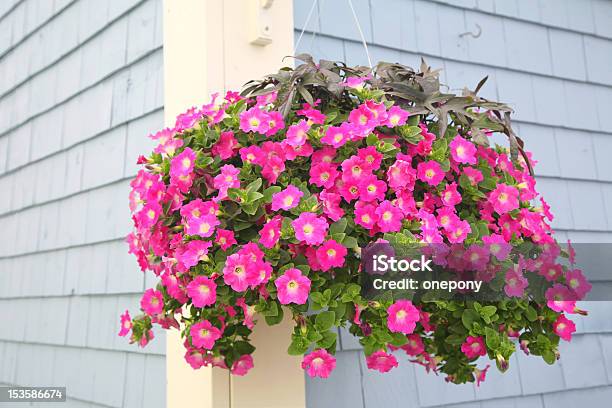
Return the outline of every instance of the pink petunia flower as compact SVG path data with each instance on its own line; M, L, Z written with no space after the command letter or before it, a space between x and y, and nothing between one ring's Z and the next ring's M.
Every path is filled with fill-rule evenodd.
M485 368L481 370L477 368L474 369L474 375L476 382L477 387L479 387L481 383L485 381L487 372L491 365L487 364Z
M221 169L220 174L214 177L213 182L213 187L219 190L218 197L221 200L227 198L227 190L230 188L240 188L240 182L238 177L240 170L229 164L225 164Z
M296 187L292 185L288 185L285 189L277 193L273 194L272 199L272 205L271 207L273 211L277 211L282 208L284 210L289 210L295 207L299 204L301 198L305 194Z
M441 167L439 163L435 161L425 161L427 162L422 162L417 165L417 175L418 179L428 184L433 186L437 186L444 178L445 174Z
M255 106L245 111L240 114L240 129L244 132L256 132L261 134L265 134L269 129L269 119L267 113L260 109L259 107Z
M301 366L307 373L311 377L328 378L331 373L336 367L336 359L324 349L317 349L304 356Z
M512 247L501 235L495 234L490 235L482 237L483 242L488 250L490 254L496 258L500 261L504 261L507 257L511 251Z
M366 362L367 368L372 370L376 370L382 373L385 373L398 366L397 358L391 354L389 354L382 350L379 350L366 357Z
M224 282L237 292L242 292L246 290L254 277L250 265L249 258L240 254L236 253L227 257L223 270L223 276Z
M307 141L308 137L307 133L310 129L310 125L304 120L300 120L297 125L292 125L288 128L287 132L287 136L285 141L288 145L293 146L301 146Z
M383 200L385 196L385 192L387 191L387 186L385 182L379 179L374 175L368 175L363 178L359 184L359 196L360 200L367 202Z
M156 290L152 289L147 289L144 293L140 303L141 308L147 315L151 316L155 316L161 314L164 306L162 293Z
M229 230L221 229L217 229L216 239L215 241L221 248L221 249L225 251L233 245L237 244L233 231Z
M493 207L493 208L498 214L502 215L519 208L519 202L518 198L519 194L518 190L514 187L502 183L497 185L497 187L489 194L488 201Z
M199 350L194 348L187 349L184 357L186 362L194 369L198 369L206 365L205 355Z
M250 354L244 354L239 359L234 362L230 371L232 375L243 376L247 374L254 366L253 359Z
M581 270L577 269L572 270L568 270L565 275L566 281L568 286L576 295L576 299L584 299L587 293L592 289L592 285L587 281Z
M466 356L470 360L477 358L477 357L486 355L487 353L483 338L479 336L479 337L468 336L465 342L461 345L461 350Z
M407 337L407 343L400 348L405 351L408 355L412 356L416 356L424 352L425 347L420 335L416 334L408 334Z
M445 189L441 194L441 198L443 205L453 207L462 202L462 198L457 189L458 188L457 184L454 182L448 184Z
M211 322L207 320L203 320L199 322L192 325L190 329L190 333L193 345L198 348L202 348L210 350L214 347L216 340L220 338L222 334L221 330L211 324Z
M205 260L208 253L208 249L212 246L212 243L208 241L198 240L194 240L188 242L184 247L183 251L176 251L175 257L179 263L187 269L197 265L199 261Z
M546 300L547 298L547 306L556 312L574 313L576 309L576 295L569 290L566 286L557 283L550 288L546 290L545 295Z
M381 232L396 232L401 230L403 216L402 212L399 208L395 206L389 201L385 200L376 208L375 213L378 217L377 224Z
M484 179L483 175L481 171L472 167L464 167L463 169L463 173L468 179L471 185L475 186L479 183L484 180Z
M412 334L417 324L420 318L419 311L410 300L398 300L387 309L388 316L387 321L387 326L391 332L398 332L406 334Z
M285 305L290 303L301 304L305 304L307 300L311 285L311 281L305 276L303 276L300 270L296 268L290 268L285 271L284 274L277 278L274 283L277 289L277 296L280 303Z
M458 135L449 143L451 155L454 160L459 163L468 164L477 164L476 153L476 146L471 142Z
M124 314L121 315L120 320L120 326L121 324L120 330L118 335L123 337L127 335L132 328L132 323L130 315L127 309Z
M398 190L406 188L411 189L414 187L414 183L416 179L416 172L408 161L401 160L397 160L392 166L390 166L387 172L387 181L390 187L396 190Z
M392 106L389 110L387 114L387 119L385 123L386 127L392 128L396 126L401 126L405 124L408 117L410 115L409 112L404 110L398 106Z
M553 329L554 333L558 335L562 339L566 341L571 341L572 334L576 331L575 323L571 320L566 318L565 315L561 314L557 318L553 325Z
M382 163L383 155L377 151L376 146L370 146L366 148L362 148L358 149L358 157L362 159L363 163L365 164L365 168L370 171L378 170Z
M358 201L355 206L355 224L360 225L369 230L375 226L379 220L379 216L376 212L377 207L372 204L362 202Z
M277 111L268 112L268 129L265 134L267 136L272 136L285 127L285 124L281 113Z
M347 251L346 247L345 247L334 240L328 240L316 250L316 254L320 265L323 271L327 271L335 267L343 267L345 260L345 256L347 255Z
M309 182L320 187L329 188L333 186L335 181L338 176L337 166L335 164L323 162L316 165L312 166L309 172L310 176Z
M525 288L528 286L528 282L519 268L514 267L507 271L505 278L505 282L504 291L508 297L516 297L520 298L523 296Z
M332 146L335 148L339 148L347 142L348 136L343 128L334 126L330 126L326 131L325 135L321 138L321 142Z
M298 218L292 221L292 226L294 230L296 238L301 242L305 242L309 245L319 245L324 241L326 233L327 233L328 225L327 221L323 218L319 217L314 213L308 212L302 212Z
M280 238L281 232L282 217L278 216L273 218L266 223L259 232L260 236L260 244L267 248L271 248L274 247Z
M222 132L217 143L213 146L211 151L214 156L219 156L222 160L226 160L235 155L235 150L238 146L238 143L234 136L234 133L230 131L226 132Z
M206 238L212 236L216 228L220 223L219 219L215 216L207 214L198 218L193 218L189 220L185 232L190 235L197 235Z
M249 306L246 302L244 298L240 298L235 301L236 306L242 307L244 317L243 324L250 329L254 328L255 323L253 319L255 314L255 306Z
M336 149L329 147L323 147L312 154L312 164L314 165L323 162L332 163L336 153Z
M216 301L216 288L217 286L214 281L205 276L196 276L187 286L187 294L192 300L193 305L197 307L205 307L214 304Z
M340 206L342 199L341 195L336 193L332 193L324 190L319 194L319 199L322 205L323 213L333 221L338 221L346 213Z

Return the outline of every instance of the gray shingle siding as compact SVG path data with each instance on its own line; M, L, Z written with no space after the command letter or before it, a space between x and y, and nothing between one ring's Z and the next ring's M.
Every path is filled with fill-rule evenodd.
M538 188L550 203L556 216L553 224L560 239L569 238L576 242L612 242L612 169L609 158L612 153L612 127L608 120L612 107L612 0L353 0L373 61L384 60L416 66L422 55L434 68L443 68L441 79L453 89L473 87L487 74L490 78L481 93L486 97L503 100L515 107L516 129L539 162L536 168ZM578 320L579 334L572 343L561 347L561 362L550 367L537 358L516 354L510 372L503 375L491 368L487 381L478 388L471 385L453 386L400 358L400 367L387 375L368 372L359 345L351 335L342 329L337 373L328 382L307 378L307 400L310 407L340 406L375 407L536 407L607 406L612 393L612 339L612 303L594 302L583 306L591 311L590 316ZM316 57L366 65L368 61L347 2L343 1L320 0L296 52L309 52ZM302 31L312 0L294 0L296 39ZM458 34L478 31L476 23L483 29L479 38Z
M147 283L122 240L131 227L127 199L129 179L136 173L135 158L152 145L145 135L163 126L162 0L6 0L0 6L0 176L0 227L4 233L0 247L0 336L0 384L67 386L70 407L153 407L165 405L165 338L161 332L145 351L118 337L118 315L126 309L137 310L140 294Z

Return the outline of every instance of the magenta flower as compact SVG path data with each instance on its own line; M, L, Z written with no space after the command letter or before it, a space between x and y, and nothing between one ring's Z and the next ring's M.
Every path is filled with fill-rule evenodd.
M452 158L458 163L469 164L477 164L476 153L476 149L475 145L471 142L458 135L451 141L449 145Z
M286 270L284 274L277 278L274 283L277 289L277 296L280 303L285 305L291 303L300 304L304 304L307 302L309 291L310 293L311 281L305 276L303 276L300 270L296 268L291 268Z
M222 333L219 329L214 326L207 320L203 320L199 322L192 325L190 329L190 333L192 341L193 346L198 348L202 348L210 350L214 347L216 340L220 338Z
M378 219L377 224L381 232L396 232L401 230L403 216L402 212L399 208L394 206L390 201L386 200L379 204L379 205L375 211Z
M214 281L205 276L200 275L194 278L187 286L187 294L192 300L193 305L197 307L205 307L214 304L216 300L216 288L217 286Z
M151 316L155 316L161 314L163 310L163 298L162 293L156 290L152 289L147 289L144 293L140 303L141 308L147 315Z
M457 189L458 185L454 182L447 185L445 189L441 194L441 198L443 205L453 207L461 202L462 198Z
M365 172L365 169L367 166L361 158L357 156L351 156L351 157L343 161L341 165L342 169L342 179L346 182L350 180L355 180L360 181Z
M280 238L281 232L282 217L278 216L280 217L275 217L268 221L262 228L259 233L260 235L260 244L267 248L271 248L274 247Z
M410 114L409 112L404 110L398 106L392 106L387 113L387 119L385 123L386 127L392 128L396 126L401 126L405 124L407 119Z
M448 239L450 243L460 243L464 242L468 235L471 231L471 227L469 223L456 217L457 218L452 219L451 223L446 229Z
M281 113L277 111L268 112L268 130L265 132L266 136L272 136L285 127L285 124Z
M370 355L366 357L366 362L367 368L372 370L376 370L382 373L385 373L398 366L397 359L391 354L389 354L382 350L379 350Z
M316 185L320 187L329 188L333 186L335 181L338 176L337 166L335 164L324 162L318 164L311 167L310 172L310 177L309 182Z
M157 221L162 212L161 206L156 202L150 202L145 205L135 216L139 229L148 229L152 227Z
M176 156L171 160L170 170L170 174L172 178L178 178L182 176L186 176L192 173L195 165L196 155L194 151L190 148L186 148L183 152Z
M358 201L355 205L355 224L360 225L369 230L373 228L379 220L379 216L376 212L376 207L372 204L362 202Z
M566 272L565 276L567 284L572 291L576 294L576 299L583 299L586 295L592 289L592 285L587 281L583 274L581 270L575 269Z
M189 348L186 352L184 357L186 362L194 369L198 369L206 365L205 355L199 350L194 348Z
M328 378L331 373L336 367L336 359L324 349L317 349L304 356L301 366L307 373L311 377Z
M302 212L298 218L292 221L292 226L295 232L295 236L299 241L304 242L309 245L319 245L324 241L326 233L327 233L328 225L327 221L323 218L319 217L314 213L308 212Z
M519 208L519 202L518 198L519 194L518 190L514 187L502 183L497 185L497 187L489 194L488 201L493 207L493 208L498 214L502 215Z
M250 284L253 278L253 274L248 257L236 253L227 257L223 270L223 276L224 282L237 292L242 292L246 290Z
M127 335L132 328L132 323L130 315L127 309L124 314L120 316L120 330L118 335L123 337Z
M215 242L221 247L221 249L225 251L233 245L237 244L233 231L229 230L221 229L217 229L216 240Z
M256 132L261 134L265 134L269 129L269 121L268 114L259 108L260 107L255 106L245 111L240 114L240 129L244 132Z
M477 358L477 357L486 355L487 353L483 338L479 336L479 337L468 336L465 342L461 345L461 350L466 356L470 360Z
M205 260L208 253L208 249L213 245L210 241L194 240L188 242L184 247L183 251L177 251L175 254L175 258L186 268L184 269L190 268L198 264L199 261Z
M545 295L547 302L548 307L556 312L574 313L576 306L576 295L570 291L567 287L561 284L557 283L550 288L546 290Z
M500 261L504 261L507 257L511 251L512 247L501 235L495 234L490 234L492 235L482 237L483 242L491 255L496 257Z
M435 161L425 161L427 162L422 162L417 165L417 175L418 179L432 186L437 186L444 178L445 174L441 167L439 163Z
M223 199L227 198L227 190L230 188L240 188L240 182L238 176L240 170L236 168L232 165L224 165L221 169L220 174L214 177L213 182L213 187L219 190L218 199Z
M416 171L412 168L410 163L406 161L402 160L397 160L389 169L387 172L387 181L390 187L396 190L407 188L411 189L414 187L414 183L416 179Z
M345 213L344 209L340 208L340 204L342 200L342 196L336 193L332 193L324 190L319 194L319 200L321 201L323 212L325 215L334 221L338 221Z
M345 247L334 240L328 240L316 250L316 255L318 259L320 265L323 271L327 271L335 267L342 267L345 261L345 257L347 254L347 250Z
M230 131L226 132L222 132L217 143L213 146L211 151L214 156L219 156L222 160L226 160L235 155L235 150L238 145L238 143L234 136L234 133Z
M419 334L408 334L407 337L407 343L400 348L405 351L408 355L412 356L416 356L424 352L425 348L424 344Z
M558 335L562 339L566 341L571 341L572 334L576 331L575 323L571 320L566 318L562 313L553 324L553 329L554 333Z
M474 375L476 382L477 387L479 387L481 383L485 381L487 372L490 367L489 363L485 368L481 370L476 368L474 370Z
M420 317L419 311L410 300L398 300L387 309L388 316L387 321L387 325L390 331L394 332L398 332L406 334L412 334Z
M382 200L384 200L385 194L387 190L387 186L385 182L379 179L374 175L369 175L364 177L359 184L359 196L360 200L367 202Z
M190 235L197 235L205 238L212 236L216 228L220 223L217 217L212 215L207 214L199 218L193 218L189 220L185 232Z
M272 205L271 207L273 211L277 211L282 208L284 210L290 210L298 205L304 193L296 187L292 185L288 185L285 189L277 193L273 194L272 199Z
M234 362L230 371L232 375L242 376L246 375L254 366L253 359L250 354L244 354L239 359Z
M300 120L297 125L292 125L288 128L287 132L287 136L285 141L288 145L293 146L301 146L307 141L308 137L307 133L310 129L310 125L304 120Z
M508 270L505 276L505 282L504 291L508 297L516 297L520 298L523 296L525 288L528 286L528 282L519 268L513 268Z
M321 142L332 146L335 148L339 148L347 142L348 136L342 127L330 126L327 130L325 134L321 139Z
M463 172L468 179L471 185L475 186L479 183L484 180L484 178L481 171L477 169L470 167L463 167Z

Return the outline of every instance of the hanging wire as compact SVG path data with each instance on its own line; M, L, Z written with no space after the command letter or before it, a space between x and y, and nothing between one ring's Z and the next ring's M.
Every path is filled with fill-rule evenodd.
M362 44L366 53L367 58L370 69L374 69L373 68L370 56L365 38L365 37L358 19L357 16L356 12L353 5L352 0L348 0L348 3L350 8L352 12L353 17L359 32L362 42Z
M293 54L295 55L298 48L302 39L304 33L311 19L314 10L317 5L318 1L319 0L313 0L313 2L308 14L305 22L296 42L294 47Z

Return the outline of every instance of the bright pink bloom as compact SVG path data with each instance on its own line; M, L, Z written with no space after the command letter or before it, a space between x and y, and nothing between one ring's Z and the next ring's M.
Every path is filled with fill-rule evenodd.
M442 202L445 206L453 207L461 202L462 198L457 189L457 184L454 182L447 185L445 189L441 194L441 198Z
M269 129L269 119L267 113L260 109L259 107L255 106L248 110L241 113L240 116L240 129L244 132L257 132L261 134L265 134Z
M377 225L379 226L381 232L396 232L401 230L403 215L402 211L397 207L393 205L390 201L386 200L379 204L379 205L375 212L378 217Z
M282 208L284 210L290 210L298 205L304 193L296 187L292 185L288 185L285 189L277 193L273 194L272 199L272 205L271 207L273 211L277 211Z
M397 160L389 169L387 172L387 181L390 187L396 190L406 188L411 189L414 187L414 183L416 179L416 171L412 168L410 163L406 161L402 160Z
M213 182L213 187L219 190L218 199L225 199L227 196L227 190L230 188L240 188L240 182L238 176L241 171L232 165L226 164L221 169L220 174L214 177Z
M359 179L353 179L345 180L343 179L341 184L339 190L344 200L349 203L354 200L358 199L359 195Z
M553 329L554 333L558 335L562 339L566 341L571 341L572 334L576 331L575 323L571 320L566 318L562 313L553 324Z
M216 227L221 223L216 216L210 215L207 214L199 218L194 218L189 221L188 222L185 232L190 235L197 235L205 238L212 236L214 232Z
M214 326L207 320L203 320L199 322L192 325L190 329L190 333L193 346L199 348L203 348L208 350L212 349L217 339L221 338L222 332L218 328Z
M379 220L379 216L376 212L377 207L371 204L367 204L360 201L358 201L355 206L355 223L364 227L369 230L373 228Z
M221 247L221 249L225 251L233 245L237 244L233 231L229 230L221 229L217 229L217 237L215 242Z
M213 156L219 156L223 160L229 159L230 157L234 156L238 143L234 136L234 133L230 131L226 132L222 132L218 141L212 148L212 152Z
M545 295L547 302L547 306L554 311L559 312L574 313L576 306L576 295L565 286L557 283L550 288L546 290Z
M488 201L493 207L496 212L501 215L509 212L518 208L519 208L519 202L518 198L519 194L518 190L514 187L501 183L503 184L498 184L496 188L489 194Z
M214 281L205 276L200 275L194 278L187 286L187 294L192 300L193 305L197 307L203 307L211 305L216 302L216 288L217 286Z
M150 316L154 316L158 315L162 313L164 304L163 299L162 293L156 290L152 289L147 289L144 293L140 303L141 308L146 314Z
M191 148L187 147L183 152L176 156L171 160L170 169L170 175L172 179L177 178L181 176L186 176L192 173L195 165L196 154Z
M487 353L484 341L482 337L478 337L468 336L465 342L461 345L461 350L466 356L470 360L477 358L477 357L486 355Z
M474 374L476 382L477 387L479 387L481 383L485 381L487 372L490 367L491 366L487 364L485 368L481 370L476 368L474 370Z
M253 319L255 314L255 306L250 306L246 303L244 298L240 298L235 301L236 306L242 307L244 317L243 324L251 330L255 324Z
M542 265L538 273L542 276L548 281L550 282L558 280L563 274L563 269L562 265L558 264L545 262Z
M194 348L189 348L186 352L184 357L187 363L194 369L198 369L206 365L205 355L199 350Z
M339 206L342 200L342 196L336 193L332 193L324 190L319 194L320 203L321 201L323 211L325 215L334 221L338 221L345 213L343 209Z
M150 229L157 221L162 212L161 206L156 202L150 202L143 206L143 207L135 216L139 230Z
M374 175L368 175L363 178L359 184L359 188L360 200L367 202L375 201L384 199L387 190L387 186L384 181L380 180Z
M333 186L335 181L338 176L337 166L335 164L323 162L311 167L310 172L309 171L310 177L309 182L316 185L320 187L329 188Z
M348 139L348 136L342 127L330 126L327 130L325 134L321 139L321 142L333 146L334 148L338 148L345 144Z
M308 212L304 212L296 219L292 223L296 238L301 242L305 242L309 245L316 245L320 244L324 241L326 233L327 233L328 225L324 218L319 217L314 213Z
M335 267L342 267L345 261L345 257L347 254L347 250L345 247L334 240L328 240L319 247L316 252L317 257L320 265L323 271L327 271Z
M308 138L308 134L307 133L310 129L310 125L304 120L300 120L297 125L292 125L288 128L287 133L286 143L291 146L300 146L304 144Z
M252 146L244 147L239 150L240 157L244 163L250 163L261 164L264 160L265 162L263 150L259 146L253 145Z
M317 349L304 356L301 366L307 373L311 377L315 377L328 378L331 373L336 367L336 359L324 349Z
M576 269L574 270L570 270L566 272L565 276L567 284L572 291L576 294L576 299L583 299L586 295L592 289L592 285L587 281L583 274L581 270Z
M505 278L505 282L504 291L508 297L517 297L521 298L523 296L525 288L528 286L528 282L519 268L514 267L507 271Z
M408 334L407 337L407 343L401 347L407 354L411 356L415 356L421 354L426 349L420 335L416 334Z
M445 174L441 167L439 163L435 161L425 161L427 162L422 162L417 165L417 175L418 179L428 184L433 186L437 186L444 178Z
M387 119L385 123L386 127L392 128L396 126L401 126L405 124L407 119L409 115L409 112L402 109L398 106L392 106L387 113Z
M491 255L496 257L499 261L503 261L506 259L512 248L512 246L507 242L504 239L501 235L495 234L490 235L482 237L483 242Z
M281 232L282 217L278 216L280 217L275 217L270 220L264 225L260 231L260 244L267 248L271 248L274 247L280 238Z
M128 311L126 310L124 314L120 316L120 323L121 325L120 330L118 335L123 337L127 335L132 328L132 323L130 315Z
M389 354L382 350L379 350L370 355L366 357L366 362L367 368L372 370L376 370L382 373L385 373L398 366L397 359L391 354Z
M312 165L318 164L322 162L326 162L331 163L335 157L336 151L333 147L323 147L312 154Z
M251 283L251 287L255 287L263 283L264 284L268 282L271 276L272 272L272 265L268 262L262 260L258 260L252 264L252 275L253 277Z
M303 276L300 270L296 268L290 268L285 271L284 274L277 278L274 283L277 289L277 296L280 303L285 305L291 303L300 304L304 304L307 302L309 291L310 293L311 281L305 276Z
M361 158L357 156L351 156L351 157L343 161L341 165L342 169L342 180L347 181L351 180L355 180L360 181L364 174L367 166Z
M268 129L265 134L267 136L271 136L277 133L277 132L285 127L285 124L281 113L277 111L268 112Z
M412 334L419 319L419 311L410 300L398 300L387 309L388 316L387 321L387 325L390 331L394 332L398 332L406 334Z
M468 235L471 231L471 226L467 221L456 218L446 230L448 239L450 243L460 243L464 242Z
M223 276L224 282L237 292L242 292L246 290L250 284L253 278L252 268L250 268L250 260L245 256L236 253L231 255L226 259L223 271Z
M471 142L458 135L451 141L449 145L452 158L458 163L469 164L477 164L476 153L476 146Z
M383 155L377 151L376 147L370 146L366 148L362 148L358 149L358 157L361 158L367 169L371 171L379 169L382 163Z
M463 167L463 172L468 179L471 185L475 186L479 183L484 180L484 178L481 171L477 169L470 167Z
M241 356L238 360L236 360L232 366L231 371L230 369L231 374L238 376L243 376L247 374L254 366L253 359L250 354L246 354Z
M191 267L197 265L199 261L205 260L208 253L208 249L212 246L212 243L208 241L198 240L193 240L188 242L185 246L183 251L178 251L175 253L175 257L179 263L183 265L186 269Z

